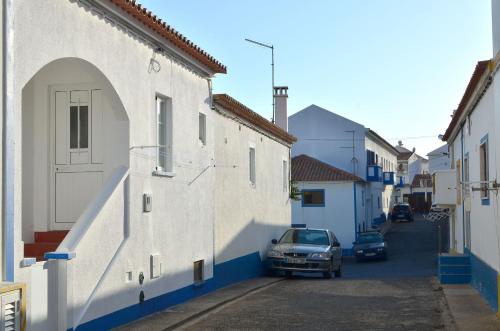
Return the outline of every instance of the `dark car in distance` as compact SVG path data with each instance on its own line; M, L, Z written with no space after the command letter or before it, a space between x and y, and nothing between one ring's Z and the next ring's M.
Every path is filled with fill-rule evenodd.
M414 220L413 217L413 213L411 208L409 204L396 204L393 208L391 214L391 221L394 222L402 220L405 220L411 222Z
M387 260L387 245L382 234L378 232L367 232L359 235L357 239L353 244L353 248L357 262L367 259L380 259Z

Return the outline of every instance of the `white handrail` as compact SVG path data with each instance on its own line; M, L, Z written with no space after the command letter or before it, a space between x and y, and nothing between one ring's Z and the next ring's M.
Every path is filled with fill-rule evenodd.
M82 239L96 217L109 199L116 188L122 181L124 181L128 174L128 168L124 166L119 166L105 184L102 189L90 203L61 243L56 251L61 252L74 252L80 241Z

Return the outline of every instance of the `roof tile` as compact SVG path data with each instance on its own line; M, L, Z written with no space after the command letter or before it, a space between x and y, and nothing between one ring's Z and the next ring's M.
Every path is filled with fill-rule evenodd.
M363 179L348 172L335 167L311 157L303 154L292 158L292 176L291 174L292 180L297 181L313 182L316 181L364 181Z

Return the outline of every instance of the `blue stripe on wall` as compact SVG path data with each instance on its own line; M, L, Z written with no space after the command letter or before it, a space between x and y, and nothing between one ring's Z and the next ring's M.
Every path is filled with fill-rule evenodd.
M205 281L202 285L195 286L191 285L161 295L150 299L145 300L142 304L138 303L134 305L124 308L81 325L76 328L76 331L95 330L106 330L131 322L167 308L208 293L217 289L236 282L260 276L263 274L263 264L261 260L259 252L255 252L214 266L214 277Z
M494 269L471 252L470 251L471 271L471 284L485 299L488 303L493 309L493 310L498 311L498 274L495 269Z
M236 282L253 278L263 275L263 264L259 252L255 252L220 264L214 265L214 276L216 288L220 288Z

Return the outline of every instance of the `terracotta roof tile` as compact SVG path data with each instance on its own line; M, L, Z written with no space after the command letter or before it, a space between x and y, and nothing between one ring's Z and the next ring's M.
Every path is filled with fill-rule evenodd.
M226 94L215 94L213 97L215 104L221 106L225 109L265 131L278 138L290 144L292 144L298 140L286 131L274 124L241 103L235 99Z
M335 167L311 157L306 155L300 155L292 158L291 176L293 181L308 181L312 182L317 181L364 181L363 179L350 173Z
M432 187L432 178L430 174L416 174L412 182L411 188L427 187ZM424 186L421 186L421 181L423 181Z
M442 139L443 141L447 141L450 137L453 130L457 124L466 107L468 102L481 79L484 73L488 68L491 61L488 60L478 62L473 73L458 107L454 114L450 123Z
M213 57L170 26L140 4L134 0L108 0L112 3L154 32L160 35L175 46L177 47L211 70L216 73L227 73L227 68Z

